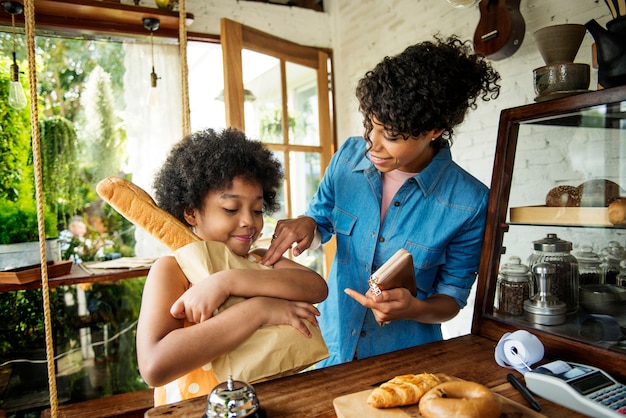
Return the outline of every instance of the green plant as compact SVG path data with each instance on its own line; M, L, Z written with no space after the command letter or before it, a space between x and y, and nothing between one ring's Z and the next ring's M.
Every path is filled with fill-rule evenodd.
M35 202L32 200L23 199L18 202L14 202L4 199L0 199L0 238L0 244L8 244L38 241L38 226ZM54 214L48 213L44 215L45 224L46 238L50 239L58 237L57 221Z
M17 357L22 352L34 349L46 348L43 309L43 298L41 289L23 290L0 293L0 333L3 337L0 341L0 359L7 360ZM68 342L76 336L76 314L72 312L72 308L65 305L65 293L73 291L70 287L50 289L50 310L53 314L52 319L53 340L56 346Z
M68 217L76 213L80 206L80 202L77 198L81 182L78 157L79 153L77 135L73 123L67 119L59 116L44 118L40 123L40 133L43 183L44 195L46 206L58 216L63 226Z

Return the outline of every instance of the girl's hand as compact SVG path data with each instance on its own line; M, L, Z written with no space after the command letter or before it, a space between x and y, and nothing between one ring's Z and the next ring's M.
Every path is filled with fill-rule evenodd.
M316 307L306 302L297 302L274 298L264 297L254 297L254 302L259 305L255 309L257 314L262 316L263 325L291 325L303 334L305 337L310 338L311 334L305 324L302 320L305 319L315 326L319 325L316 317L321 314Z
M411 304L415 299L407 289L403 288L399 288L382 291L381 295L375 296L370 289L365 295L351 289L347 288L343 291L365 307L370 308L379 324L384 324L397 319L404 319L410 317L410 308Z
M177 319L186 319L193 323L200 323L212 317L216 311L230 295L225 278L220 278L222 272L217 272L204 279L184 292L173 304L170 309L170 314Z

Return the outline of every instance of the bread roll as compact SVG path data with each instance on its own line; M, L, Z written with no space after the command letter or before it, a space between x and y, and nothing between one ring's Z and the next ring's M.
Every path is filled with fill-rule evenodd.
M426 418L438 418L442 417L451 418L500 418L502 411L502 406L499 399L486 387L478 383L463 381L452 381L442 383L429 391L423 396L419 403L419 411L422 416Z
M580 206L580 191L578 187L566 185L561 185L563 186L558 186L551 189L546 196L546 206L551 207L576 207Z
M620 197L611 202L608 207L608 214L609 220L612 224L617 225L626 225L626 197Z
M107 202L115 209L132 223L144 229L172 250L176 250L192 242L201 240L191 229L168 212L158 207L150 195L133 183L117 177L108 177L98 183L96 189L99 196Z
M587 207L608 207L611 202L620 196L620 186L616 183L612 181L604 179L595 179L586 181L578 186L580 193L580 206Z
M411 374L397 376L374 389L367 399L367 403L376 408L389 408L407 405L416 404L424 394L445 380L445 375L437 375L425 373L415 375Z

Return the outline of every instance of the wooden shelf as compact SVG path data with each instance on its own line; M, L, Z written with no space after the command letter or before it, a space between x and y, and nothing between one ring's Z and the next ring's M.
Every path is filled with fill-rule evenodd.
M36 0L35 5L35 26L40 29L53 30L65 32L77 32L83 34L98 33L96 34L109 33L144 35L148 35L149 31L143 27L142 19L147 17L160 19L160 28L154 32L154 37L178 37L179 15L178 11L171 11L162 9L136 6L110 1L84 0ZM0 25L11 25L11 15L3 11L0 15ZM14 16L16 25L24 26L24 14ZM194 15L187 12L187 27L193 22Z
M558 207L536 206L527 206L523 207L516 207L510 208L510 219L511 223L542 225L588 226L594 226L613 227L614 225L609 222L608 213L608 209L603 207Z
M48 283L50 288L84 283L106 282L124 279L143 277L147 276L150 267L119 269L94 269L89 273L82 269L77 265L72 265L71 269L69 274L56 277L49 277ZM0 283L0 292L4 292L20 290L36 289L41 287L41 279L27 283L17 284L4 284Z

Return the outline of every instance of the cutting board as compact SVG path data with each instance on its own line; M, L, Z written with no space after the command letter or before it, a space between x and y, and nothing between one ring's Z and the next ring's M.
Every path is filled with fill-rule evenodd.
M370 389L336 398L332 401L338 418L410 418L423 417L419 412L417 404L398 408L378 409L367 404L366 400L373 389ZM500 418L546 418L545 416L512 400L498 394L494 394L501 400L503 412Z

